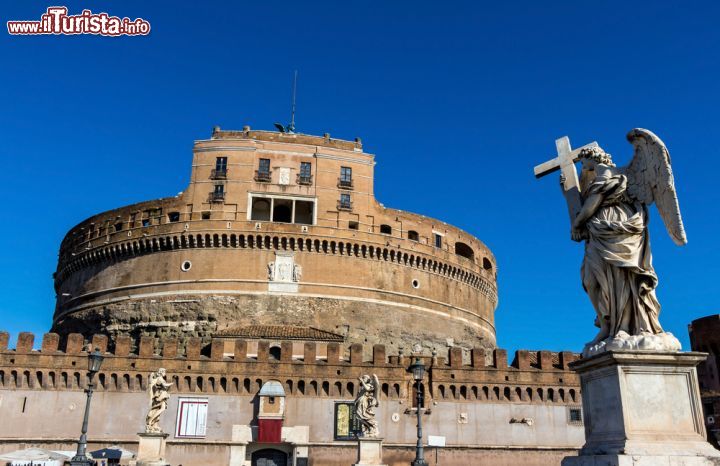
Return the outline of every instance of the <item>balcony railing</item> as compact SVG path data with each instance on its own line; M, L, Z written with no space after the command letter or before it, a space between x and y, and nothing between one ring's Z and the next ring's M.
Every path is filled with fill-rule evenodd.
M352 202L349 202L337 201L337 210L342 211L352 211Z
M221 192L215 191L209 193L209 202L216 203L220 202L224 202L225 198L225 192L223 191Z
M256 170L255 175L255 181L260 182L270 182L271 180L271 171L266 171Z
M226 179L227 177L227 169L212 169L210 178L213 179Z
M339 188L348 189L352 189L354 185L352 179L345 179L339 178L338 181L338 186Z
M297 175L297 179L296 181L298 185L312 185L312 175L305 175L299 174Z

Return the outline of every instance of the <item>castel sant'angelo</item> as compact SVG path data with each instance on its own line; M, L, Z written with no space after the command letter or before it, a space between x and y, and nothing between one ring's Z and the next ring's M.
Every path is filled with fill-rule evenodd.
M493 315L498 304L496 259L479 239L439 220L382 206L373 196L375 157L363 151L362 142L284 132L256 131L247 127L240 131L214 129L209 139L195 141L189 186L177 196L139 203L95 215L72 228L62 242L55 277L57 302L51 331L40 338L21 332L13 349L8 334L0 331L0 450L31 447L59 450L73 450L89 380L85 367L89 350L97 348L105 360L97 375L88 438L90 450L116 445L137 453L154 372L164 367L169 387L167 410L158 423L168 436L165 456L170 465L209 465L348 466L357 456L357 441L351 413L364 376L377 377L377 424L384 441L384 464L407 465L415 453L417 410L420 403L425 432L444 445L437 456L443 465L548 465L577 452L584 440L579 378L569 367L576 353L520 350L512 357L497 347ZM409 368L415 360L425 365L424 378L416 383Z
M140 203L97 214L71 229L62 242L55 279L57 302L52 331L66 333L148 336L197 336L209 344L211 336L262 336L268 338L288 337L357 343L383 343L389 351L421 345L425 354L447 346L495 348L494 313L497 304L496 265L492 253L479 239L439 220L385 207L374 198L374 155L364 152L361 142L298 134L250 130L228 131L215 128L210 139L195 141L189 185L179 196Z

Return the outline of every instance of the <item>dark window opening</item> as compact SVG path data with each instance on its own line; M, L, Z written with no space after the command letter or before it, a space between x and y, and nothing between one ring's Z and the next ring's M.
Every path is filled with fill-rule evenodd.
M569 411L569 421L572 423L581 423L582 421L582 412L580 408L571 408Z
M211 172L211 177L215 179L225 179L227 176L227 157L216 157L216 164L215 169Z
M434 244L436 248L441 248L442 246L442 235L435 233L434 236Z
M270 357L276 360L280 360L281 356L281 348L278 346L274 346L269 349L269 351Z
M273 214L272 221L276 222L285 223L292 223L292 201L290 200L274 199Z
M266 221L270 220L270 199L253 198L251 216L251 220Z
M298 224L311 225L313 224L314 212L313 213L314 204L313 202L303 201L295 201L295 216L294 223Z
M150 219L143 219L142 221L142 225L143 227L147 227L151 225L151 223Z
M358 230L359 228L359 223L356 221L349 221L348 228L354 230Z
M123 226L123 223L121 222L119 222L114 225L114 227L116 232L121 231Z
M312 175L311 171L312 167L311 163L307 162L301 162L300 169L298 176L297 183L303 185L310 185L312 182Z
M338 209L341 210L351 210L352 206L351 199L349 194L342 194L340 195L340 199L338 202Z
M258 169L256 172L256 181L265 182L269 182L271 178L270 163L270 159L259 159L259 164Z
M178 222L180 219L180 213L178 212L172 212L168 213L168 221L171 222Z
M342 188L353 188L352 171L352 167L341 167L340 176L338 185Z
M225 194L224 185L222 184L216 184L214 187L214 191L210 194L210 198L211 202L222 202L225 198Z
M388 234L388 235L392 234L392 228L391 226L386 224L382 224L380 227L380 233L384 234Z
M474 260L474 252L472 248L468 245L464 243L460 242L455 242L455 254L466 258L470 260Z
M275 404L275 398L274 396L270 396L269 398L268 396L268 403L271 404Z
M486 270L491 270L492 268L492 264L488 258L483 258L483 268Z
M208 220L212 217L211 216L210 212L205 211L207 212L202 212L201 215L202 220Z

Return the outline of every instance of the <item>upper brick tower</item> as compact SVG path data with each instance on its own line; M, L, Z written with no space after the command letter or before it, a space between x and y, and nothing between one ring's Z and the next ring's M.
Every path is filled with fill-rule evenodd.
M142 335L194 335L209 341L211 334L248 333L243 327L262 325L279 332L284 326L296 333L309 334L311 328L351 343L383 343L391 350L421 344L424 351L445 345L495 347L494 311L497 305L496 262L490 250L477 238L438 220L382 206L373 196L374 155L363 152L361 143L316 136L249 130L239 131L214 130L211 139L195 141L190 183L185 191L175 197L139 203L95 215L73 228L62 241L55 281L57 300L52 331L81 334L133 332Z

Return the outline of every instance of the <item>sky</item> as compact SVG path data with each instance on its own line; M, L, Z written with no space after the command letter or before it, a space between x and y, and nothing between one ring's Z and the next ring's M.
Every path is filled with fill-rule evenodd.
M44 332L50 328L55 299L52 281L60 241L71 227L93 214L135 202L173 195L184 189L189 180L193 140L209 138L212 127L271 129L274 121L288 121L293 69L299 72L296 124L299 132L348 139L361 137L366 151L376 154L375 195L384 205L438 218L472 233L490 247L498 261L499 304L495 314L498 345L509 350L578 350L595 335L594 311L579 282L583 245L571 241L566 208L555 175L535 180L532 167L555 156L555 139L567 135L575 147L595 140L623 166L633 154L624 134L634 127L649 128L663 139L670 152L689 244L678 248L670 239L653 206L650 229L663 326L689 348L687 325L694 319L720 311L720 263L717 174L720 95L720 34L716 23L720 13L718 2L525 1L493 2L430 2L416 1L381 2L171 2L62 2L75 15L85 8L122 17L147 19L151 25L150 35L118 38L85 35L15 36L0 32L0 152L4 219L0 231L0 330ZM52 3L27 1L3 3L2 20L37 20Z

